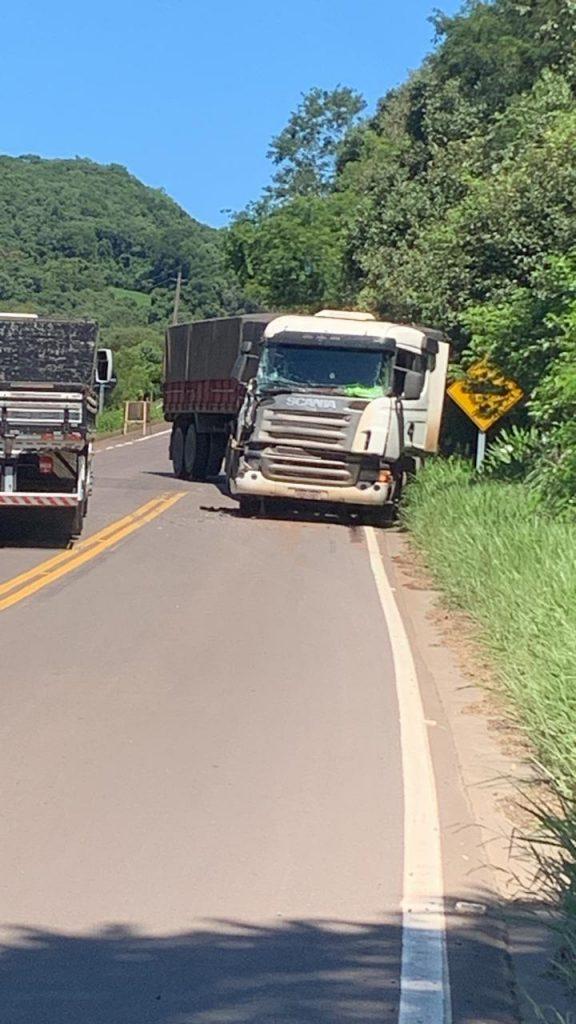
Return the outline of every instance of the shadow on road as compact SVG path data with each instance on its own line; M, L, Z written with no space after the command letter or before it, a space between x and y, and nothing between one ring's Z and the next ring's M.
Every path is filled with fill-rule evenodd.
M237 502L232 505L209 505L203 504L199 506L201 511L241 519L303 524L304 525L332 525L358 531L364 524L369 524L370 520L361 513L332 509L325 509L308 505L287 502L279 503L265 503L255 515L243 516L240 511ZM390 529L398 526L397 521L393 520L389 522L378 523L378 528Z
M225 1024L367 1024L397 1021L399 986L400 930L397 924L373 925L324 921L286 921L275 927L261 927L235 922L207 921L199 930L165 937L150 937L118 924L89 935L70 935L28 928L13 929L0 957L0 1000L2 1024ZM467 1024L480 1019L486 1024L512 1024L517 1020L511 991L498 972L505 957L496 937L475 927L465 916L450 925L450 944L456 958L454 980L459 987L453 1002L453 1024ZM538 941L528 933L522 953L538 970ZM416 981L412 991L422 991Z
M360 527L365 522L369 522L369 513L337 506L327 508L316 506L311 502L269 500L263 499L257 514L246 518L315 525L320 524L331 524L348 528ZM195 486L207 487L211 486L225 498L234 501L234 505L204 504L199 506L201 511L236 518L244 518L240 513L238 503L230 496L224 475L204 481L199 485L192 481L178 481L171 472L144 470L144 475L153 476L170 479L179 485L186 484L191 488L191 495ZM379 528L389 528L399 526L394 514L389 522L378 522Z

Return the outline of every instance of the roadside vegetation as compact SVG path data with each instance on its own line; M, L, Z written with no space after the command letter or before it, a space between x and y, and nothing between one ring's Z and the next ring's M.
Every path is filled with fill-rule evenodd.
M16 158L0 155L0 310L34 312L44 316L87 317L100 322L102 343L115 350L118 384L107 400L112 409L127 399L159 396L161 383L163 331L171 315L178 271L182 271L181 319L198 318L236 312L242 301L233 273L225 267L221 233L194 220L162 191L145 186L120 165L103 166L86 159L46 160L32 154Z
M555 807L564 809L563 815L539 808L537 814L544 834L559 847L559 860L542 863L552 890L560 891L568 912L561 971L576 986L576 520L570 515L551 514L537 491L523 483L503 482L475 473L465 460L436 460L428 464L407 490L402 516L434 577L451 604L469 615L484 648L489 652L497 679L534 747L537 760L556 793Z
M408 489L402 515L436 579L453 604L472 614L480 629L483 643L490 653L506 692L513 698L519 715L534 743L539 760L552 775L564 796L576 793L576 521L550 516L533 491L521 484L503 483L479 478L464 460L437 460L427 465Z

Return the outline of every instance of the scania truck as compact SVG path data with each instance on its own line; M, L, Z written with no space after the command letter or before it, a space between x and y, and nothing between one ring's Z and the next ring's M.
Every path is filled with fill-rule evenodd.
M387 518L398 500L405 475L418 466L422 457L437 450L444 398L449 346L441 333L425 327L378 321L369 313L324 310L314 316L264 314L183 325L167 329L165 415L172 420L171 455L176 475L199 479L219 471L225 446L227 483L243 514L256 514L264 505L281 501L314 503L324 507L348 507L374 521Z
M81 532L91 486L92 441L97 409L95 384L106 385L112 381L112 357L109 350L97 348L99 327L94 322L45 319L29 314L0 313L0 533L7 514L30 516L29 510L45 510L53 525L57 523L70 538Z

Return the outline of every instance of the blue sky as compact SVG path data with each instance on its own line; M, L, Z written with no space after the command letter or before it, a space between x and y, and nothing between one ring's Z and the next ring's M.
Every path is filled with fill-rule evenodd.
M163 188L196 218L218 226L227 220L223 210L238 209L257 196L271 174L266 152L270 138L281 130L304 90L316 85L329 89L340 83L360 89L372 110L377 99L414 69L431 46L433 29L427 20L436 0L294 0L284 3L260 0L88 0L28 0L24 3L5 0L0 18L1 40L0 93L3 110L0 150L11 155L34 153L48 157L85 156L104 163L121 163L148 184ZM459 0L443 0L442 9L450 14L460 7Z

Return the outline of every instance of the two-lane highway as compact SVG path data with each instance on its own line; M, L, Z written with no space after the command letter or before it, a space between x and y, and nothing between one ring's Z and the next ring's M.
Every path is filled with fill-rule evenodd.
M0 869L0 917L5 951L0 961L1 1024L285 1024L394 1021L425 1024L510 1019L451 1008L444 934L438 825L426 730L410 655L379 558L376 535L328 522L242 520L216 485L183 484L169 476L165 435L99 452L86 537L68 553L10 541L0 551Z

